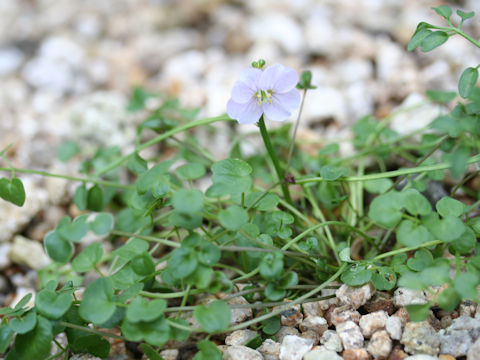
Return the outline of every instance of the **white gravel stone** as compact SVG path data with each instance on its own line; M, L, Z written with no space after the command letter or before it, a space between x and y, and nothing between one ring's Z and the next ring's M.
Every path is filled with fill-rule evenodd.
M296 335L300 336L300 334L298 330L295 327L281 326L279 330L275 335L275 338L277 342L282 343L284 338L289 335Z
M263 356L257 351L248 347L244 346L231 346L226 349L223 355L223 360L263 360Z
M281 312L281 324L284 326L296 327L297 326L301 323L303 319L303 315L299 304L294 304L296 305L290 306ZM279 308L278 307L274 307L274 310Z
M385 328L388 333L393 340L400 340L402 335L402 323L399 317L395 316L392 316L387 319L386 323Z
M432 326L426 321L420 322L408 322L405 327L400 343L404 345L406 353L415 354L426 354L435 356L439 353L440 343L439 337Z
M23 54L19 49L12 47L7 48L0 48L0 77L5 77L13 73L18 69L24 58Z
M418 304L425 304L428 302L427 295L424 290L413 290L405 288L398 288L394 293L393 303L397 307L401 307L409 305Z
M179 352L179 350L177 349L168 349L160 351L160 355L162 356L163 360L176 360L178 356Z
M473 344L468 351L467 356L467 360L480 360L480 338L478 338Z
M304 355L303 360L341 360L344 359L335 352L336 351L328 350L319 350L315 349L310 351Z
M26 265L32 269L39 270L49 264L51 261L44 251L43 246L39 243L32 240L26 238L20 235L18 235L14 238L12 246L10 250L10 257L12 262L23 265Z
M340 338L336 332L336 331L332 330L328 330L323 333L323 334L320 340L320 343L325 346L326 349L336 352L340 353L343 349L343 346Z
M388 334L385 330L381 330L376 332L372 335L367 347L367 351L376 359L386 359L390 353L392 349L392 341Z
M315 332L320 336L328 329L328 325L326 320L322 317L316 316L308 316L299 324L300 331L304 332L310 330L314 331Z
M255 349L260 352L264 358L264 360L279 360L279 359L281 344L270 339L266 339L259 348Z
M418 354L410 356L409 356L403 360L438 360L438 358L434 356L423 354Z
M226 345L243 345L247 344L250 340L254 338L257 334L256 332L248 329L244 329L240 330L236 330L226 337L225 342Z
M0 243L0 270L3 270L7 268L11 264L11 260L9 255L11 248L11 244L9 243Z
M382 310L365 315L360 318L359 325L362 333L364 337L369 338L372 334L378 330L384 329L388 318L388 314Z
M375 289L372 284L368 283L364 285L359 287L351 287L345 284L344 284L336 291L336 295L343 304L351 305L354 309L358 309L359 307L363 305L372 297L375 292Z
M342 342L344 349L358 349L363 348L364 344L364 338L362 334L358 325L352 321L347 321L342 323L341 323L336 326L336 331Z
M309 339L305 339L298 336L293 335L289 335L284 337L280 349L280 357L279 355L280 360L301 360L304 355L312 349L313 344L313 340Z

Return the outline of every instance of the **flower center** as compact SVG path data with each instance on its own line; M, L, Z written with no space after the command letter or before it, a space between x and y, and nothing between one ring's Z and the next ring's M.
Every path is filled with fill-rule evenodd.
M270 105L273 101L272 94L273 94L272 90L265 90L267 91L262 90L258 90L254 95L254 99L255 97L257 100L257 105L259 105L259 106L263 103L270 103Z

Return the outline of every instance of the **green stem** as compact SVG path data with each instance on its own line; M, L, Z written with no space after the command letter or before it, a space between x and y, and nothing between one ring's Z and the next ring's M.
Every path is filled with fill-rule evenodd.
M292 137L290 145L288 154L286 172L288 172L290 167L291 162L295 145L295 141L301 117L303 110L305 100L308 89L306 87L303 92L303 94L299 110Z
M349 182L353 182L375 180L377 179L388 178L405 175L426 172L430 172L440 170L444 170L450 168L452 164L448 162L449 163L445 162L437 164L424 166L406 169L402 169L381 173L377 173L360 176L352 176L338 179L338 181ZM319 177L306 177L295 180L297 184L302 184L322 182L329 181ZM468 159L467 164L471 164L480 161L480 153Z
M72 324L67 322L61 321L59 325L67 327L74 329L83 331L95 334L97 335L109 337L125 341L127 340L124 337L110 333L105 332L90 328L85 326L81 326L76 324Z
M279 181L281 185L281 187L285 200L290 204L292 204L292 200L290 194L288 186L285 182L284 177L284 173L281 167L277 156L275 152L265 125L264 119L262 114L259 120L258 124L262 138L264 142L266 149L273 163Z
M87 177L79 177L52 173L44 171L28 169L16 168L10 168L0 167L0 171L12 171L20 173L26 173L44 176L46 177L61 178L66 180L77 181L87 183L92 183L108 187L118 188L123 189L135 189L135 185L122 184L114 182L95 179Z
M443 243L443 241L439 240L435 240L420 245L415 247L409 247L395 250L381 254L372 259L374 261L389 257L394 256L398 254L404 253L421 248L438 245Z
M220 121L234 121L227 115L221 115L221 116L206 118L190 122L183 125L175 128L164 133L148 141L141 145L136 148L135 152L139 152L174 135L178 133L182 132L195 127L209 124ZM98 177L103 174L108 172L113 169L117 167L127 160L132 153L130 153L114 161L109 165L98 171L93 176Z

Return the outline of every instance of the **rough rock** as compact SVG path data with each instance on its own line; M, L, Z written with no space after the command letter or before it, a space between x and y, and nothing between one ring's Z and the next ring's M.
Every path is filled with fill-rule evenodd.
M388 319L388 315L385 311L381 310L373 313L367 314L361 317L359 323L360 328L364 337L369 338L372 334L378 330L384 329Z
M385 298L378 295L382 293L377 292L363 307L368 313L372 313L377 311L384 310L388 315L392 315L395 310L395 308L393 304L393 299L389 298Z
M407 305L420 304L427 304L428 300L426 292L422 290L414 290L403 288L398 288L394 293L393 303L397 307L403 307Z
M32 269L37 270L41 269L47 265L51 262L49 258L46 254L41 244L32 240L30 240L20 235L18 235L14 238L12 246L10 250L10 257L13 262L19 264L26 265Z
M388 360L403 360L409 356L407 353L405 353L400 345L398 345L394 347L388 358Z
M326 330L323 334L320 340L320 343L325 346L326 349L340 353L343 349L343 346L340 338L337 333L333 330Z
M3 270L7 268L11 264L11 260L9 255L11 248L11 244L9 243L0 243L0 270Z
M230 346L237 345L243 345L247 344L250 340L257 336L257 334L255 331L247 329L243 329L241 330L237 330L228 335L225 340L225 344Z
M358 324L361 317L360 313L356 310L352 310L349 305L344 305L346 306L338 307L334 308L330 313L330 322L334 325L336 326L341 323L347 321L352 321Z
M9 75L14 73L19 67L24 58L23 53L18 49L14 47L9 47L7 48L0 48L0 77L5 77Z
M358 349L363 348L364 342L364 338L362 334L358 325L352 321L347 321L342 323L341 323L336 326L336 331L342 342L344 349Z
M320 336L328 329L327 321L322 317L318 316L308 316L299 324L300 331L305 332L309 330L313 330L314 331Z
M162 356L163 360L176 360L178 356L179 352L179 350L177 349L168 349L160 351L160 355Z
M237 346L231 346L227 348L223 355L223 360L263 360L263 356L256 350L249 348L250 347L235 345Z
M335 352L335 351L323 349L322 350L318 349L313 349L304 355L303 360L341 360L344 359Z
M456 330L452 331L448 330L442 330L439 332L440 344L440 354L449 354L458 357L465 356L470 348L472 344L472 340L467 330Z
M280 349L280 357L279 355L280 360L301 360L304 355L311 350L313 345L313 341L309 339L305 339L298 336L292 335L286 335L283 340Z
M264 358L264 360L279 360L279 359L281 344L270 339L266 339L259 348L255 349L260 352Z
M285 336L292 335L300 335L299 331L297 329L293 327L281 326L279 330L275 335L275 338L277 342L282 343Z
M388 333L393 340L400 340L402 335L402 323L399 317L395 316L392 316L387 319L385 326L385 328Z
M359 307L363 305L372 297L375 292L375 289L372 284L368 283L360 287L350 287L344 284L336 291L336 295L339 300L344 304L351 305L354 309L358 309Z
M470 348L467 353L467 360L480 360L480 338L478 338L473 344Z
M305 339L308 339L313 341L313 345L318 345L320 340L320 334L313 330L308 330L303 332L302 332L300 336Z
M287 308L281 312L281 324L284 326L288 326L295 327L299 325L302 321L303 319L303 315L301 311L301 308L299 304L295 304ZM278 307L274 307L274 310L278 309Z
M409 356L404 360L438 360L438 358L434 356L423 354L417 354L415 355Z
M477 304L476 303L469 300L462 300L459 305L459 309L458 307L460 317L461 316L464 316L473 317L475 314L477 308Z
M371 359L371 357L369 353L368 353L366 349L360 348L362 349L346 349L342 354L344 360L367 360Z
M426 354L435 356L439 353L440 345L440 341L439 337L431 325L425 321L420 322L408 322L405 327L400 343L405 344L405 352L412 354Z
M253 314L252 309L250 308L233 308L235 309L231 309L231 318L230 325L234 325L242 323L251 318L252 318ZM247 305L249 304L246 299L242 296L237 296L235 297L230 299L226 302L230 305Z
M367 347L367 351L376 359L386 359L390 353L392 349L392 341L388 334L385 330L381 330L376 332L372 335Z

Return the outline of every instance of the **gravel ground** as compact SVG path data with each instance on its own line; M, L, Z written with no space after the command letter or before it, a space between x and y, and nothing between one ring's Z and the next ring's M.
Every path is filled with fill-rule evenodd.
M222 0L14 0L0 0L0 149L12 143L7 155L17 167L39 168L64 173L75 173L76 167L55 161L56 148L65 139L75 139L86 153L101 145L120 145L125 153L131 150L135 133L135 119L124 110L132 86L140 85L178 98L187 107L201 107L201 116L215 116L225 111L225 105L238 72L260 57L271 63L280 62L300 70L310 69L318 89L308 93L299 136L322 143L343 138L342 152L349 152L350 125L367 112L383 117L400 106L421 102L427 88L453 90L464 67L478 65L475 49L458 36L430 54L406 53L405 47L419 20L441 25L441 19L429 8L444 3L439 1L395 0L297 0L230 1ZM257 352L243 346L252 333L245 331L230 334L222 348L227 359L337 359L341 352L344 359L403 359L409 354L424 353L406 359L432 359L441 354L478 359L479 350L480 319L473 304L464 304L454 314L436 314L421 324L409 323L403 307L411 301L426 301L422 295L399 289L391 300L368 289L342 289L330 303L313 304L294 311L295 320L287 319L276 341L266 341ZM28 194L25 206L21 208L0 201L0 305L9 305L35 288L35 271L49 263L41 245L43 237L65 213L71 194L70 185L61 180L22 176ZM437 111L434 106L424 106L394 120L392 125L398 132L405 132L430 121ZM226 154L228 138L220 132L211 143L219 159ZM467 10L480 10L480 1L449 1L449 5ZM473 21L465 31L480 34L479 22ZM170 350L164 359L177 359L176 350ZM129 358L118 353L114 359ZM441 355L443 360L455 358ZM239 131L253 130L247 126Z

